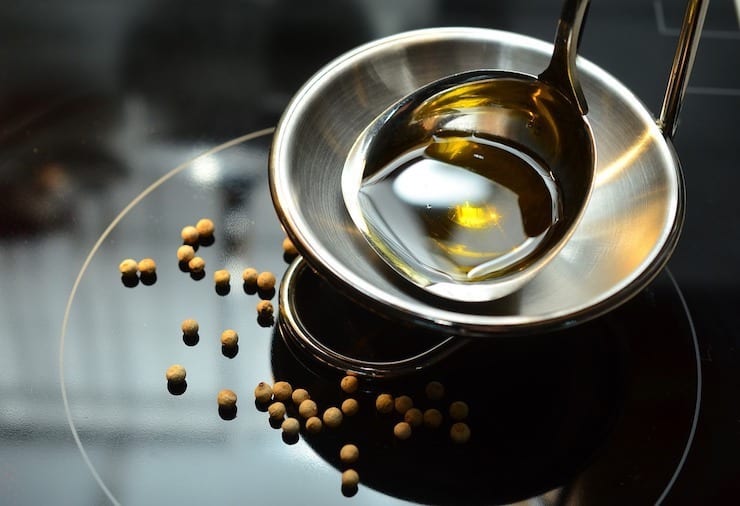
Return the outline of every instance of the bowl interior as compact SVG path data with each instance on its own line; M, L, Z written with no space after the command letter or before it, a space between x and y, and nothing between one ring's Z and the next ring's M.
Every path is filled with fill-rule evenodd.
M440 28L405 33L365 45L333 61L315 75L294 98L279 123L270 157L270 183L273 200L284 227L310 265L337 287L361 303L418 323L441 328L459 334L488 335L517 333L539 327L567 324L600 314L635 294L664 266L678 239L683 213L683 183L675 153L642 103L614 78L587 60L578 58L579 75L589 106L589 118L597 155L591 199L568 243L534 280L509 297L486 303L457 303L430 296L399 278L373 251L353 223L342 200L341 175L347 154L362 131L387 107L422 86L450 74L483 68L508 70L536 75L546 67L553 47L548 43L506 32L467 28Z

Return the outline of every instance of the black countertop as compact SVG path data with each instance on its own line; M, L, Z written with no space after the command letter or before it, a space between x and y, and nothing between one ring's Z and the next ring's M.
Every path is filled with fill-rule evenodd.
M0 252L3 263L0 344L0 504L151 504L174 500L185 504L384 503L421 502L429 503L630 504L726 504L736 501L740 468L740 327L735 319L740 288L740 234L735 219L740 173L736 118L740 111L740 29L738 12L732 0L713 0L674 143L685 173L688 201L683 235L665 273L650 288L615 313L562 335L534 336L517 344L480 344L422 376L384 385L367 384L364 403L379 389L417 394L426 378L444 377L452 394L470 402L474 436L467 451L427 434L404 448L388 436L387 421L349 421L341 432L286 445L253 403L251 391L258 380L288 379L311 388L324 404L337 402L333 375L305 370L283 346L273 327L258 325L253 308L257 300L234 281L229 295L215 294L210 274L217 268L228 268L235 279L247 264L281 275L285 268L280 246L283 237L265 185L270 133L222 147L222 143L276 124L292 93L325 62L362 43L404 30L436 26L484 26L552 40L560 2L449 0L410 2L325 0L313 4L282 1L229 0L213 5L192 1L82 2L4 2L0 7ZM580 53L615 76L656 112L659 108L683 12L683 0L593 0ZM206 215L218 224L216 244L201 250L208 263L206 279L195 281L179 270L174 256L180 228ZM364 442L360 492L350 499L341 496L335 449L347 437ZM157 259L159 276L153 285L123 286L116 269L123 257ZM188 367L188 391L177 397L167 392L163 370L177 361ZM232 388L241 396L236 420L219 418L214 397L220 388ZM217 336L227 326L239 330L241 349L231 360L222 354ZM187 316L201 321L201 340L194 347L183 344L178 325ZM191 158L221 145L210 157Z

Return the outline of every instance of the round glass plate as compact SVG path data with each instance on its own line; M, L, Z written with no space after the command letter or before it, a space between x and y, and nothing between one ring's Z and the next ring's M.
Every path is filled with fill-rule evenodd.
M348 441L358 445L360 485L352 504L499 504L531 500L533 504L653 503L666 494L681 466L693 434L700 380L695 338L687 310L672 278L665 272L637 297L608 315L572 329L511 339L472 341L437 364L398 379L384 381L361 379L360 411L336 429L287 441L269 422L263 407L254 404L253 389L259 381L286 380L309 391L321 409L338 404L347 396L337 387L341 373L321 366L313 357L286 346L276 327L257 319L258 294L244 293L240 274L246 266L273 271L280 279L286 268L281 247L283 235L270 200L266 168L270 139L267 131L235 140L179 166L137 196L107 228L86 259L70 296L60 342L60 379L70 427L100 491L100 501L116 504L201 503L230 504L347 504L340 485L339 447ZM445 414L450 401L463 399L470 407L471 442L462 446L450 443L448 416L440 430L417 428L409 440L397 441L391 432L398 415L380 415L373 409L376 394L384 392L410 395L420 408L437 407ZM181 243L180 228L207 216L216 222L215 243L197 249L206 262L206 276L197 281L179 266L174 252ZM329 316L347 321L349 302L318 281L319 293L297 294L299 315L330 304ZM117 269L120 260L152 257L158 264L156 279L124 284ZM170 393L163 374L175 362L187 368L187 389ZM239 397L235 417L222 416L215 401L219 389L233 389ZM431 378L445 383L447 396L436 404L424 399L423 386ZM238 354L223 353L218 336L229 327L240 334ZM229 293L216 291L212 276L216 269L228 269L232 278ZM200 323L198 341L183 339L179 324L188 317ZM361 324L346 339L364 339ZM313 318L312 331L321 336L320 319Z

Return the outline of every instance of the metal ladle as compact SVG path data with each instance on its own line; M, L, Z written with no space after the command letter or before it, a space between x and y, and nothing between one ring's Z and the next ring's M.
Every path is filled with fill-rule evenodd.
M559 20L552 56L547 68L537 76L520 72L497 70L476 70L459 73L427 84L393 104L364 130L350 151L342 176L342 193L351 218L380 257L411 283L435 295L462 302L480 302L502 298L527 283L559 253L579 223L591 193L596 156L592 132L586 117L588 107L576 72L576 54L589 0L566 0ZM417 180L404 176L385 186L387 194L372 204L361 189L364 181L381 181L395 172L388 169L390 160L407 158L410 147L431 146L425 152L454 149L459 160L460 145L472 147L473 157L465 161L464 171L451 172L449 165L419 165L413 172ZM526 214L528 205L541 213L523 223L527 239L504 253L484 243L497 234L508 240L500 222L513 222ZM442 239L437 231L433 237L423 233L430 224L447 232L454 223L453 209L494 217L487 223ZM534 160L540 160L547 183L558 188L559 202L549 202L551 195L534 193L533 188L546 186L529 170ZM505 187L495 186L477 174L491 168L508 181ZM482 153L491 142L505 149L500 160ZM497 209L510 190L518 192L514 203L503 213ZM484 207L469 202L488 196L495 204ZM460 258L465 265L444 269ZM471 236L471 244L460 243L464 234ZM525 166L516 165L521 157L529 161ZM542 210L552 214L543 223ZM439 137L453 131L453 137ZM516 181L526 172L526 178Z

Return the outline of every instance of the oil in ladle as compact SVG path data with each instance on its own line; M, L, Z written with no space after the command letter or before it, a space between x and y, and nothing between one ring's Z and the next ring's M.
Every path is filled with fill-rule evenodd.
M558 221L560 204L558 186L549 170L538 157L502 139L473 133L440 131L428 143L411 148L361 183L357 202L367 227L367 237L371 244L387 258L393 260L396 268L418 270L414 274L433 279L439 277L459 281L472 281L488 278L518 268L536 253L552 227Z

